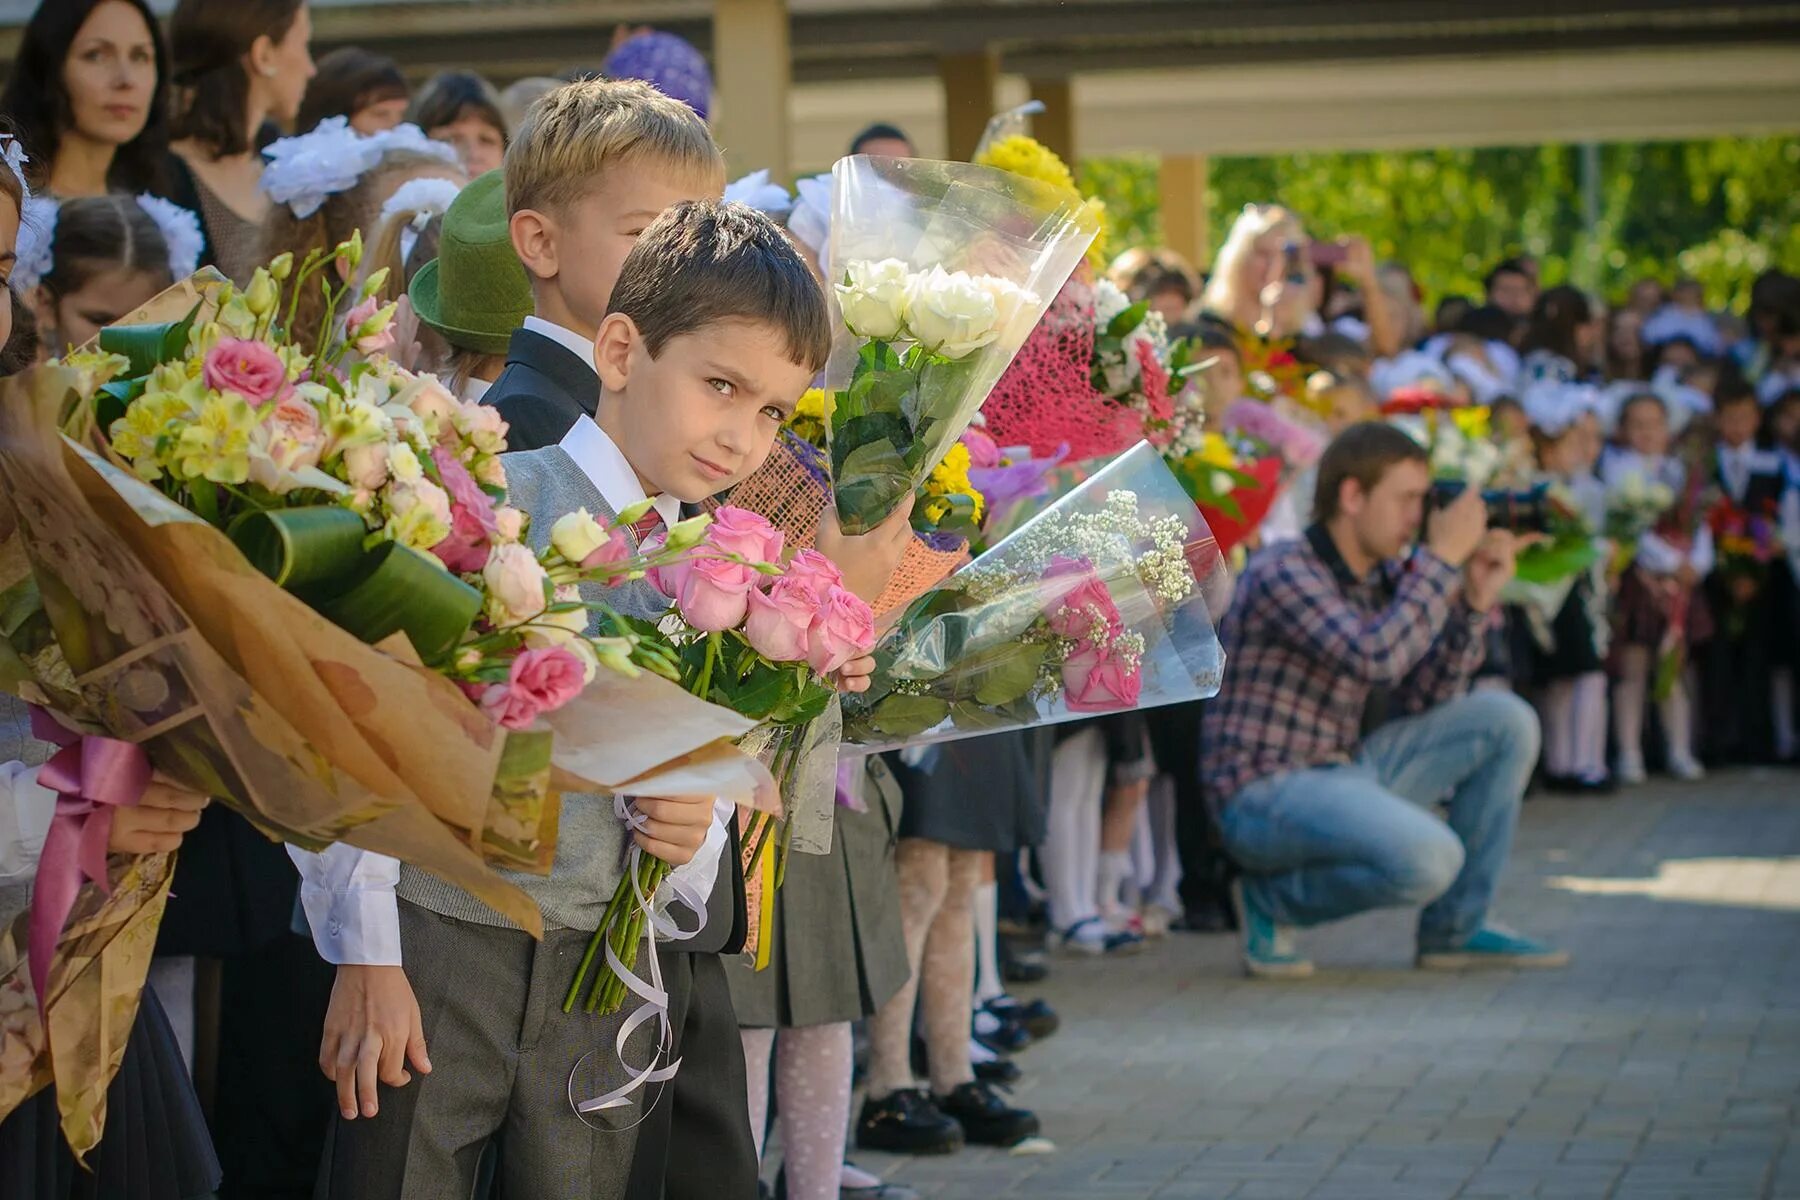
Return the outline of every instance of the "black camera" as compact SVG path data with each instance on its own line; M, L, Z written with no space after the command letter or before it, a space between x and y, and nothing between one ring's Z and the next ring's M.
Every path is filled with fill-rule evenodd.
M1548 532L1559 510L1550 495L1548 483L1540 483L1528 489L1520 490L1495 489L1482 491L1482 498L1487 508L1489 529L1504 529L1519 534ZM1435 480L1431 486L1427 504L1434 509L1446 507L1465 491L1468 484L1459 480Z

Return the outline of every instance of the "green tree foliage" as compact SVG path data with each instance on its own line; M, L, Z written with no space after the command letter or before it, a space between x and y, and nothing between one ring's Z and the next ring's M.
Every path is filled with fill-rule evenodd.
M1583 226L1580 149L1571 145L1430 150L1401 153L1326 153L1211 160L1208 206L1215 251L1244 203L1276 199L1301 213L1316 238L1356 232L1370 239L1378 257L1407 263L1432 299L1454 293L1477 296L1486 267L1508 254L1529 253L1539 258L1546 282L1595 277L1604 295L1616 298L1636 278L1691 275L1705 284L1710 303L1743 307L1754 274L1773 265L1800 273L1800 141L1791 136L1611 144L1600 147L1598 219L1592 244ZM1107 201L1114 250L1159 241L1157 159L1149 154L1083 161L1081 185Z

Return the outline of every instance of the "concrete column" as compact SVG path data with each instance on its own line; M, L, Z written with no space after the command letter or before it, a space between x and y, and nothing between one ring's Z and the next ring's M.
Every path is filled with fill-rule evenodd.
M761 168L769 168L774 178L785 183L791 171L789 94L790 84L790 31L786 0L716 0L713 19L715 88L712 125L733 177Z
M998 75L998 54L990 49L975 53L942 56L939 60L939 73L944 91L947 158L953 160L967 160L972 156L996 107L995 92Z
M1074 170L1077 164L1076 115L1072 80L1064 78L1033 78L1028 80L1028 95L1044 104L1045 111L1031 119L1035 138L1058 155Z
M1164 244L1184 257L1198 269L1204 270L1210 259L1210 240L1206 204L1208 180L1208 161L1206 155L1167 155L1162 158L1160 169L1160 209Z

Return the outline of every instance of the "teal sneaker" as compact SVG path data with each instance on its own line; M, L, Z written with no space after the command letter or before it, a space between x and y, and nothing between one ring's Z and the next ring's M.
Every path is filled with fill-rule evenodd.
M1241 878L1231 883L1231 896L1238 915L1242 961L1247 974L1253 978L1296 979L1312 976L1314 969L1312 962L1300 955L1293 944L1290 930L1278 924L1268 915L1250 902L1243 888Z
M1530 938L1495 923L1488 923L1458 947L1420 948L1417 961L1420 968L1452 970L1487 966L1541 968L1563 967L1571 960L1568 952Z

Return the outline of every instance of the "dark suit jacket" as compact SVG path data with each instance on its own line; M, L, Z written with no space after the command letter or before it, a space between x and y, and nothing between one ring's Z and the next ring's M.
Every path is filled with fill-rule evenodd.
M534 450L557 444L582 415L595 415L601 386L594 370L559 343L531 330L519 329L511 334L506 366L482 399L483 404L496 407L508 424L508 451Z

